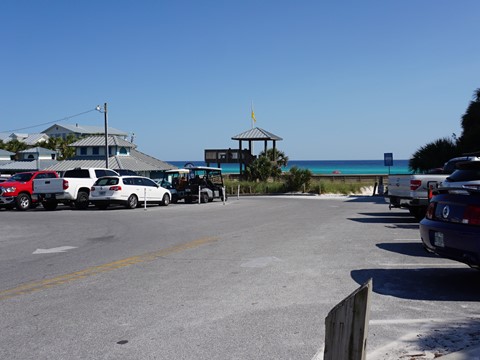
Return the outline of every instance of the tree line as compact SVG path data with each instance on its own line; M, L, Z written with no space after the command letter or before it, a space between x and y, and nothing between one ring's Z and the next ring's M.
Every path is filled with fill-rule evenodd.
M69 145L79 139L79 138L72 134L68 134L65 139L58 137L50 137L47 141L41 142L37 142L34 147L40 147L52 150L57 152L57 160L65 160L70 158L75 155L75 149ZM21 151L26 150L32 147L23 142L16 139L13 139L7 142L0 140L0 149L1 149L15 153L15 159L19 160L18 159L18 153Z
M480 87L474 91L473 98L470 102L465 112L461 118L462 133L458 138L456 134L435 140L419 148L413 155L409 162L409 167L412 172L424 172L436 168L441 168L445 162L452 158L467 155L480 155L480 146L479 142L480 136Z

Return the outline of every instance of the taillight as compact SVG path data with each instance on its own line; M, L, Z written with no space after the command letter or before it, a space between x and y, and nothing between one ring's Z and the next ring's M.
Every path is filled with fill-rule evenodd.
M114 191L120 191L122 190L121 186L111 186L109 189L109 190Z
M69 182L67 180L63 180L63 188L64 190L68 189L69 185Z
M432 202L428 205L428 206L425 217L428 219L432 220L434 218L436 203Z
M421 180L410 180L410 190L413 191L417 190L421 185Z
M463 218L462 222L466 224L475 225L480 225L480 206L474 205L468 205L465 210L463 216Z

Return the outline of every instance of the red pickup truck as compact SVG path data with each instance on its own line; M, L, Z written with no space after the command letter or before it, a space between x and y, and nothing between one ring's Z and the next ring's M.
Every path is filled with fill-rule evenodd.
M18 173L12 176L4 182L0 183L0 207L12 208L14 207L18 210L23 211L35 206L38 205L35 199L32 200L33 184L33 179L39 179L58 178L58 174L54 171L32 171L30 172L26 172Z

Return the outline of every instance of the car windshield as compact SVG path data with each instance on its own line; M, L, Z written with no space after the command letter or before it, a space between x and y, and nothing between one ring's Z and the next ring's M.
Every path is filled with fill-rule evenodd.
M21 182L27 182L32 178L33 174L31 173L20 173L14 175L7 180L10 182L16 181Z

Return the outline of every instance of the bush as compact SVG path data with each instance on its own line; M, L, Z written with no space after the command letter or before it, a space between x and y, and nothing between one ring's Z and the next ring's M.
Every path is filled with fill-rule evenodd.
M285 181L286 187L288 191L295 191L306 190L309 188L312 175L311 171L307 169L300 169L294 165L290 170L285 176Z

